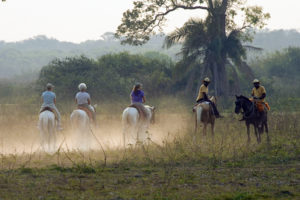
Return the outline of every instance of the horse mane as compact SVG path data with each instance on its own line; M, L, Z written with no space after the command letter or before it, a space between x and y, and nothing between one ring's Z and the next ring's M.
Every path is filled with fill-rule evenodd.
M237 97L240 98L241 98L249 102L251 102L248 97L241 95Z

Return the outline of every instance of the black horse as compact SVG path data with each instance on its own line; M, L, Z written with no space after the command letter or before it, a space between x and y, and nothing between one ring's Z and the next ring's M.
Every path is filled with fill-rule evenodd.
M255 134L257 138L257 142L260 143L261 141L261 134L265 131L267 134L267 139L269 143L268 125L267 120L267 111L265 110L261 112L257 109L256 105L246 97L241 95L242 96L236 96L235 109L235 114L239 114L242 109L243 117L241 121L244 119L247 127L248 143L250 143L250 124L253 124L255 132Z

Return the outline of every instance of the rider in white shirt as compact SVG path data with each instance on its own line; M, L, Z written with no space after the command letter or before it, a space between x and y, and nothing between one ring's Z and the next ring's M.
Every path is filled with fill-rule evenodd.
M87 108L92 114L93 119L95 122L95 110L91 104L91 100L90 95L86 92L87 88L86 84L84 83L80 83L78 87L78 88L80 91L76 94L75 99L75 101L77 105L79 108L82 107Z

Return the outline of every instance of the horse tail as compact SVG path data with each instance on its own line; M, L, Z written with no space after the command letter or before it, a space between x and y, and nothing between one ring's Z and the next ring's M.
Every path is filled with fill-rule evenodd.
M196 117L197 115L196 119L197 125L199 125L201 121L202 113L203 109L202 106L197 106L196 111Z
M44 113L41 113L39 121L39 127L40 131L45 132L47 129L48 131L48 119Z
M123 146L125 149L126 143L126 135L125 137L126 133L126 130L128 126L128 111L126 108L123 112L122 117L122 130L123 128L122 132L123 142Z
M70 118L71 122L72 128L78 129L78 128L82 131L86 131L84 130L89 129L89 119L88 115L85 111L79 110L74 110L71 114Z

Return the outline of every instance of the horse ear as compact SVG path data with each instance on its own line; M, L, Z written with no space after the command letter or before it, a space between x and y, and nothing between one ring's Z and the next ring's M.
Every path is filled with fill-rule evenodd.
M157 107L152 106L152 107L153 112L156 108Z

